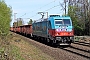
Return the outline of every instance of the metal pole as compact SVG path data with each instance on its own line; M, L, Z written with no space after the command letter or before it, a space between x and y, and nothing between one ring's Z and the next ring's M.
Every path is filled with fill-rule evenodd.
M64 0L65 6L64 10L65 8L65 17L66 15L66 4L68 1L69 0Z
M18 25L18 18L16 19L17 21L17 27Z
M48 12L46 12L47 14L47 19L48 17Z
M16 14L18 13L14 13L14 18L15 22L17 19L16 18Z
M16 28L16 25L15 20L17 23L16 14L18 13L14 13L14 24Z
M65 1L65 17L66 15L66 0Z

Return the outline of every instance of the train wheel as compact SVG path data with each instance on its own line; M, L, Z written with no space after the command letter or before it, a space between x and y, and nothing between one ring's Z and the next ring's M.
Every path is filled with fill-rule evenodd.
M48 44L50 41L50 39L48 37L47 40Z

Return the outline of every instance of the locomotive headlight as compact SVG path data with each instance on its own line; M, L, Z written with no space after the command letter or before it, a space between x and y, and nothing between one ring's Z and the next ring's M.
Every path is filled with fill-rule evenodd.
M72 37L69 38L72 39Z
M71 40L75 39L73 38L75 37L70 37Z
M59 31L59 29L56 29L56 31Z
M72 33L69 34L72 35Z
M57 34L58 36L58 33Z
M73 33L71 32L68 34L73 35Z
M61 27L64 28L66 27Z

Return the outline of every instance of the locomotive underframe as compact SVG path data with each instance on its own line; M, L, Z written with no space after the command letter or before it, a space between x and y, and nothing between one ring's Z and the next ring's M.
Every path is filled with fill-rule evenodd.
M55 36L57 37L53 37L49 39L53 41L52 43L63 45L62 44L64 45L65 44L70 44L74 42L74 36Z
M72 36L64 36L62 37L55 37L56 43L60 43L60 44L64 43L65 45L65 43L72 44L70 43L74 42L74 37Z

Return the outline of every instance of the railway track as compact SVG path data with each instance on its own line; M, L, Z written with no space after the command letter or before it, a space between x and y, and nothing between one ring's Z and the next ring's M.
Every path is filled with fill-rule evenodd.
M85 58L88 60L90 60L90 43L80 42L74 42L76 43L72 43L71 46L64 48L61 49L64 50L68 52L72 53Z
M74 47L70 47L68 48L64 48L63 50L73 53L80 56L85 58L90 59L90 52L88 51L82 50Z
M90 43L89 42L85 43L87 42L77 42L73 43L76 44L86 46L90 47Z

